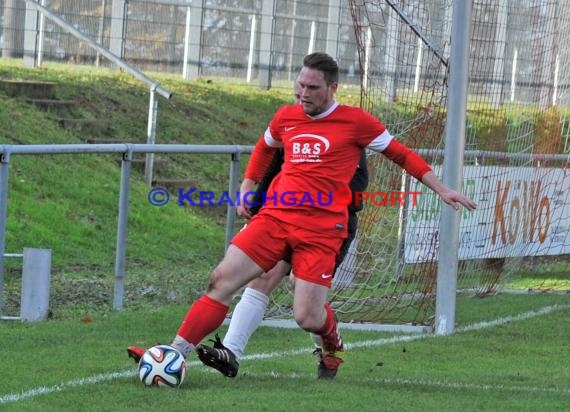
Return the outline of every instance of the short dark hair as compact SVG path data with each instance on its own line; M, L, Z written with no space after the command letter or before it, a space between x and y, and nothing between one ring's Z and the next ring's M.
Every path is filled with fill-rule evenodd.
M321 52L316 52L311 54L306 55L303 61L303 66L309 68L317 70L323 72L325 81L328 86L335 82L338 82L339 69L336 61L332 57L325 53Z

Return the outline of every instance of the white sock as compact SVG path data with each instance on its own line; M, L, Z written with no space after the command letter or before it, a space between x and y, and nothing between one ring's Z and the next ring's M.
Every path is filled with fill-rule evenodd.
M187 358L190 353L195 349L195 346L182 337L178 335L176 335L170 346L171 346L180 351L184 358Z
M234 353L238 361L242 357L246 346L251 336L263 319L269 300L268 296L263 293L249 287L244 290L240 300L233 311L228 331L224 337L223 344Z
M322 348L322 337L319 335L315 333L311 332L310 335L310 337L313 342L315 346L315 348Z

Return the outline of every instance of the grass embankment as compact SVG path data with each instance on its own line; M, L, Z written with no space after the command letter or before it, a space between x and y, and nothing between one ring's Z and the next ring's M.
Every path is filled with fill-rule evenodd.
M26 247L52 249L52 279L51 306L55 316L61 315L58 309L86 305L110 306L112 301L121 155L87 155L13 156L10 160L6 253L20 253ZM146 143L148 122L149 90L146 85L129 75L117 71L55 65L42 69L23 69L18 62L1 60L0 79L56 82L55 99L73 104L52 105L42 111L25 96L10 97L0 92L0 144L53 144L84 143L93 138ZM131 175L126 280L126 304L192 299L205 285L205 277L214 262L223 256L225 209L178 207L174 201L163 207L152 207L146 199L150 188L145 185L143 173L141 169ZM174 94L170 100L158 96L156 143L254 145L276 108L291 99L290 90L279 89L268 91L253 87L222 84L216 81L184 81L176 77L157 74L151 76ZM198 190L220 192L228 189L229 155L157 155L155 178L185 180ZM20 259L6 260L6 310L19 304ZM74 119L75 127L65 126L63 119Z

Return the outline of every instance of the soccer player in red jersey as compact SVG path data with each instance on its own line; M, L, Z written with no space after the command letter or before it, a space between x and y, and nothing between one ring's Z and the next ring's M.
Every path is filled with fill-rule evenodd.
M289 275L291 267L289 262L281 261L268 272L250 282L244 290L238 303L234 308L227 332L222 342L217 334L213 340L213 347L205 345L199 345L197 352L203 363L218 370L224 375L230 377L235 377L239 369L239 362L250 338L262 321L269 302L269 296L283 278ZM347 207L348 214L347 235L336 258L335 272L343 261L356 234L358 222L357 213L363 209L363 203L356 200L356 194L365 191L368 184L368 176L366 152L362 149L360 160L355 173L350 182L351 196L352 200ZM284 160L284 154L283 149L278 149L273 156L271 163L261 179L257 184L256 195L250 200L251 208L246 203L240 210L240 215L250 218L258 213L263 203L263 194L267 192L270 184L280 171ZM313 352L317 361L317 378L322 379L334 379L337 370L326 369L323 359L321 336L311 333L311 338L315 347ZM295 103L301 104L300 89L296 84ZM290 279L292 286L294 278L291 274Z
M285 105L277 111L269 126L256 145L248 164L239 193L248 193L262 176L270 162L276 148L284 148L285 159L281 172L271 184L263 207L233 239L223 259L213 271L207 290L189 309L172 343L185 357L197 347L203 338L218 328L226 317L232 297L247 283L273 268L281 260L289 260L295 279L293 314L300 328L321 336L324 366L331 371L336 371L343 361L344 346L338 330L336 318L332 309L326 302L327 292L331 285L336 256L346 235L347 217L347 204L333 201L327 202L326 197L341 190L349 194L348 184L359 161L362 148L367 148L380 152L438 194L444 202L458 210L461 205L472 211L476 206L472 200L443 184L419 155L395 139L378 119L359 108L337 104L334 98L338 85L338 67L334 59L324 53L317 52L306 56L297 80L301 96L301 105ZM219 360L231 362L231 351L218 348ZM130 347L129 354L138 353L142 349Z

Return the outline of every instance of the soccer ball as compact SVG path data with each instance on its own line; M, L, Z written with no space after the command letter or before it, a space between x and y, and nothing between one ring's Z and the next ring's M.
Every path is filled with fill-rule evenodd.
M182 354L174 348L168 345L157 345L147 350L141 358L138 367L138 372L139 378L143 384L147 386L166 387L177 387L181 385L185 378L186 366L186 361Z

